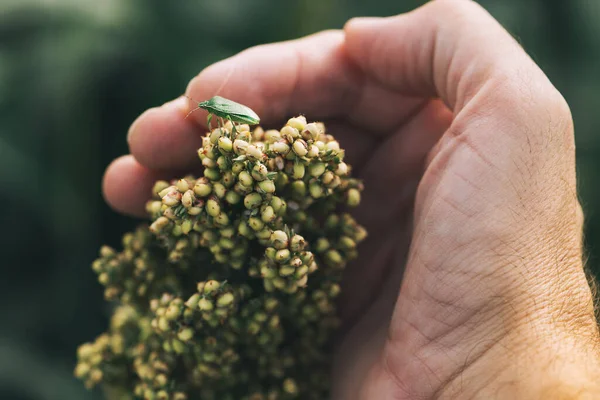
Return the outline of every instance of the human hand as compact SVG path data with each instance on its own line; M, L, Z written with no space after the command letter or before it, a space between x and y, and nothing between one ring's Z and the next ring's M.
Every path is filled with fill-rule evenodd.
M344 148L358 176L364 179L366 188L357 217L371 234L360 250L360 259L347 269L342 308L347 333L339 352L333 397L337 399L490 398L559 398L593 392L598 370L598 335L591 294L582 267L582 214L577 198L572 120L566 103L535 64L498 24L474 2L463 0L438 0L408 14L384 19L362 19L350 21L343 31L325 32L296 41L257 47L208 68L190 82L185 94L203 100L218 94L251 106L267 126L280 123L300 112L312 119L323 119ZM108 202L120 211L141 216L154 180L201 168L191 149L199 148L206 115L200 111L184 119L190 105L184 97L145 112L133 125L128 138L132 155L117 159L106 172L104 187Z

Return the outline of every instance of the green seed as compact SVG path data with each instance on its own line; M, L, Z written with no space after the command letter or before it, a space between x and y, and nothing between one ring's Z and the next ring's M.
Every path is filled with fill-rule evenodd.
M218 298L217 302L217 306L223 308L221 307L226 307L232 304L234 300L234 297L232 293L225 293Z
M213 181L216 181L220 179L220 173L218 169L214 168L206 168L204 171L204 176L209 179Z
M213 199L209 199L206 203L206 210L209 215L213 217L216 217L221 211L220 205L217 201Z
M251 217L248 221L249 226L255 231L257 231L257 232L263 229L264 225L264 222L260 219L255 217Z
M262 196L258 193L254 192L245 196L244 201L244 206L248 209L254 209L259 207L262 202Z
M300 163L295 163L293 167L293 172L292 177L295 179L301 179L304 177L305 173L305 168L304 164Z
M318 162L316 163L310 164L308 168L308 171L311 176L316 178L320 176L324 173L326 169L326 165L324 163Z
M231 140L231 139L228 138L223 136L218 139L218 145L220 149L226 152L231 152L233 148L233 144Z
M275 184L270 180L265 180L258 183L258 187L261 188L259 189L266 193L274 193L275 191Z
M291 256L291 254L289 250L287 249L281 249L283 250L278 250L275 257L275 261L279 263L283 263L289 260Z
M274 248L280 250L280 249L284 249L288 247L288 236L285 231L280 230L276 230L271 233L270 238L271 243Z
M252 187L254 182L253 178L252 178L251 174L246 171L241 171L238 176L238 181L243 185L246 187Z
M269 223L273 221L276 217L275 213L272 207L267 205L261 213L261 218L265 223Z
M211 193L212 189L212 185L206 180L200 179L202 180L198 180L193 189L195 194L201 197L205 197L209 195Z
M241 200L241 196L237 193L233 191L228 191L225 196L226 201L230 204L236 204L240 202Z
M347 197L347 204L352 207L356 207L360 204L361 196L360 191L357 189L353 188L348 190Z

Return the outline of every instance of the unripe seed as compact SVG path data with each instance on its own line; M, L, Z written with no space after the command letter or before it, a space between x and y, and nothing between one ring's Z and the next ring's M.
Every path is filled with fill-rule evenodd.
M360 204L361 196L360 191L357 189L353 188L348 190L347 197L347 204L352 207L356 207Z
M160 180L156 181L153 187L152 192L153 194L157 195L164 190L170 186L168 182L163 180Z
M266 193L274 193L275 191L275 185L273 181L269 180L265 180L258 183L258 187L261 188L259 189Z
M189 184L185 179L180 179L177 183L176 187L178 188L176 189L182 193L183 193L190 189Z
M202 311L210 311L214 309L214 307L213 303L209 300L205 298L201 298L198 304L198 308Z
M234 297L232 293L225 293L219 297L217 301L217 306L220 307L226 307L232 304L234 300Z
M301 179L304 177L305 173L305 168L304 164L300 163L295 163L293 167L293 172L292 177L295 179Z
M295 381L296 380L290 379L292 378L288 378L284 380L283 385L283 391L291 395L297 395L298 393L298 387Z
M215 217L221 212L221 209L219 204L216 200L211 198L206 203L206 210L207 212L210 216Z
M181 330L178 334L178 338L184 342L186 342L193 338L194 334L194 333L193 329L188 327Z
M311 158L317 157L318 156L320 151L318 147L314 144L311 144L309 147L306 157Z
M220 212L214 219L215 223L216 223L221 226L226 226L228 225L230 220L229 219L228 215L224 212Z
M174 206L180 203L182 196L181 191L180 193L178 190L174 190L169 192L162 198L162 203L170 207Z
M309 184L309 190L310 194L313 198L317 199L323 196L323 188L319 183L319 182L314 181Z
M304 182L300 180L295 180L297 181L292 182L292 190L294 194L297 198L301 198L305 197L306 193L306 186Z
M219 182L215 182L213 185L213 192L217 197L221 199L221 198L225 197L227 190L225 186Z
M340 149L339 143L337 141L333 140L334 141L331 141L326 144L326 148L329 150L333 150L335 152L339 151Z
M275 153L283 155L286 155L290 150L290 148L288 144L284 141L279 141L272 144L271 147Z
M211 193L212 189L212 185L205 179L207 178L204 178L197 181L193 189L195 194L201 197L205 197L209 195Z
M174 320L178 318L181 314L181 310L182 311L180 307L175 305L170 305L167 309L165 313L165 317L169 320Z
M281 139L282 135L281 134L278 130L273 129L271 130L267 130L264 134L264 141L272 143L280 139Z
M305 239L300 235L296 234L292 236L290 243L290 249L295 252L298 252L303 250L306 244L306 243Z
M191 231L193 226L192 221L188 219L189 220L185 220L181 225L181 229L182 233L186 235Z
M216 181L220 179L220 173L218 169L214 168L206 168L204 171L204 176L209 179L213 181Z
M158 327L161 331L165 332L169 330L171 328L167 319L163 317L162 317L158 319Z
M194 193L192 190L188 190L183 194L181 202L183 206L187 208L191 208L193 205L195 201Z
M273 209L275 213L277 213L281 210L285 203L284 202L282 199L276 196L272 196L270 204Z
M307 153L308 151L308 147L306 143L303 139L297 139L293 144L293 149L296 154L300 157L304 157Z
M238 125L237 126L237 131L239 132L238 135L240 135L244 137L248 137L249 139L250 131L249 133L250 128L248 124L240 124Z
M311 176L316 178L320 176L324 173L326 169L326 165L324 163L319 162L315 163L309 164L308 171Z
M247 141L236 139L233 143L233 149L236 154L241 155L245 155L249 144Z
M325 259L327 263L333 266L341 266L344 262L342 257L340 253L336 250L334 249L330 249L325 255Z
M267 247L265 251L265 255L268 259L275 260L275 257L277 252L276 248L272 247Z
M260 219L256 217L250 217L248 221L249 226L255 231L259 231L263 229L264 225L264 222Z
M244 201L244 206L248 209L254 209L259 207L262 202L262 196L258 193L254 192L245 196Z
M265 223L269 223L273 221L276 217L275 213L272 207L267 205L261 213L261 218Z
M331 171L326 171L322 176L321 181L322 181L324 185L330 185L333 181L336 175Z
M281 130L280 133L282 137L286 139L289 143L293 143L295 139L299 138L301 136L300 135L297 129L293 127L285 125Z
M314 261L314 255L312 252L308 251L303 251L305 252L302 252L300 257L304 265L311 265Z
M162 216L158 218L151 224L150 229L153 233L158 233L171 222L170 221L169 219L163 216Z
M249 145L246 150L246 155L251 158L257 160L261 160L264 158L264 154L257 146L253 145Z
M285 276L289 276L295 273L295 268L291 266L284 266L279 269L279 275L285 277Z
M304 265L301 265L296 271L294 275L296 279L299 279L307 275L309 270L308 266Z
M241 200L241 196L237 193L234 191L228 191L226 194L225 198L228 203L231 204L236 204L240 202Z
M297 268L298 268L303 265L302 260L298 257L294 257L290 262L290 267L291 265L294 269Z
M239 223L238 230L239 234L247 238L252 238L254 235L254 233L246 222L243 221Z
M211 168L216 167L216 162L213 160L209 158L204 158L202 161L202 165L207 168Z
M221 171L225 171L229 169L229 163L230 165L228 158L222 155L221 157L220 155L216 161L216 164Z
M280 249L284 249L288 247L288 240L289 240L288 236L285 231L280 230L276 230L271 233L270 238L271 243L274 248L280 250Z
M146 205L146 211L150 214L152 215L160 213L161 209L162 203L161 201L149 201Z
M315 123L310 123L305 126L303 134L303 137L305 137L305 140L317 140L321 132L317 124ZM308 137L309 139L306 138Z
M346 249L352 249L356 248L356 243L354 240L347 236L342 236L339 240L339 244L341 248Z
M207 280L209 281L199 283L197 288L198 292L205 293L203 294L208 294L220 289L221 285L218 281L214 280Z
M315 244L314 251L318 252L316 253L321 253L326 251L326 250L330 248L330 244L327 238L319 238L316 242Z
M349 169L347 164L343 162L340 162L337 167L335 173L339 176L345 176L349 173L348 172Z
M279 263L283 263L289 260L291 255L290 251L287 249L281 249L283 250L278 250L275 257L275 261Z
M262 181L266 179L267 178L268 170L264 164L257 163L252 170L251 174L254 179L258 181Z
M231 170L233 174L238 175L239 173L245 169L245 163L241 161L236 161L234 162L233 162Z
M307 123L306 119L303 115L298 117L292 118L288 120L287 125L288 125L300 131L304 130Z
M267 227L266 227L261 230L257 232L256 233L256 237L261 240L267 240L269 239L271 234L271 230ZM268 245L268 243L262 243L260 244L267 245Z
M246 171L241 171L238 176L238 181L246 187L252 187L254 182L253 178L252 178L251 174Z
M198 303L200 299L200 295L198 293L194 293L186 302L185 305L189 308L193 308L197 307Z
M209 137L210 137L210 142L213 144L217 144L219 138L221 137L222 133L221 129L219 127L218 129L214 129L211 133Z

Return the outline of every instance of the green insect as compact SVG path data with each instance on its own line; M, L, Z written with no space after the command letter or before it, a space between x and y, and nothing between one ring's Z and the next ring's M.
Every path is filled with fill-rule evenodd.
M255 125L260 123L260 118L253 110L246 106L228 99L219 96L215 96L208 100L200 102L194 100L188 96L185 96L197 103L197 107L189 112L186 117L199 109L205 109L208 113L208 128L211 129L211 125L212 117L215 116L219 118L220 122L220 126L224 124L224 120L232 121L234 133L235 131L235 123L243 123L251 125Z

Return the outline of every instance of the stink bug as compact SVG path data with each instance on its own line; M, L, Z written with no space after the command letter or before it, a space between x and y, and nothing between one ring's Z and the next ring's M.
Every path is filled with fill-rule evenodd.
M219 96L215 96L208 100L200 102L198 102L188 97L191 100L197 103L197 107L189 112L186 117L199 109L204 109L209 113L208 118L208 127L210 130L211 124L211 120L213 115L220 118L222 123L223 120L228 120L232 122L235 130L235 123L245 123L251 125L255 125L260 122L260 118L253 110L246 106L228 99Z

